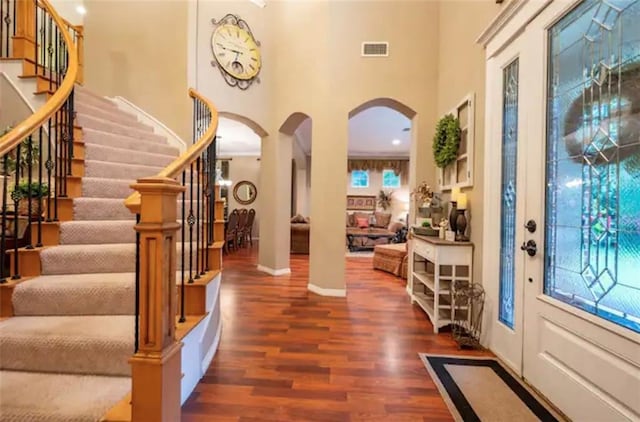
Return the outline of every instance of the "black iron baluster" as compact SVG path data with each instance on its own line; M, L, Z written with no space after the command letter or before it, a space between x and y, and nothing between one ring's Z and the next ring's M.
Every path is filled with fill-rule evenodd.
M211 188L211 200L213 205L210 210L211 222L209 227L211 243L212 245L215 241L214 235L215 215L215 210L217 198L216 197L216 172L217 164L216 145L218 141L217 135L211 145L211 153L212 157L211 162L211 174L210 178Z
M20 170L21 166L21 144L19 144L16 149L15 178L14 190L11 195L14 203L14 253L13 260L14 258L14 273L12 276L13 280L21 278L19 271L19 258L18 243L17 239L19 223L19 214L18 210L21 197L19 189L19 183L21 174Z
M205 178L208 172L208 166L206 154L207 150L205 150L202 155L203 157L201 166L202 170L201 192L201 216L202 214L200 230L200 244L199 249L200 253L201 275L204 275L208 269L206 265L206 260L205 256L207 251L206 249L205 224L208 224L207 219L207 198L206 194L207 184L207 178Z
M180 278L181 286L181 311L179 322L186 322L185 313L185 243L185 236L186 232L185 225L186 218L185 214L186 210L186 200L185 196L186 192L186 189L181 193L182 218L181 216L181 280ZM182 171L182 186L186 188L186 176L186 171Z
M197 173L196 180L196 193L197 197L196 202L196 252L195 256L196 260L195 271L195 279L200 279L200 255L199 251L200 239L200 225L202 222L200 216L200 182L201 174L200 157L198 157L196 161L196 169ZM190 240L193 241L193 239Z
M48 125L47 140L47 145L48 149L47 154L47 160L45 164L45 167L47 171L47 182L49 189L49 193L47 196L47 213L46 222L52 222L51 213L51 200L52 178L51 174L54 166L54 163L52 159L52 144L51 140L52 136L52 124L53 118L49 118L47 125Z
M74 105L75 89L71 90L68 100L69 117L68 148L69 162L68 175L71 176L72 174L72 169L74 154L74 143L75 135L74 137L75 114Z
M54 151L54 159L52 163L52 169L55 168L54 175L54 181L55 185L54 194L54 216L53 221L58 221L58 202L59 190L58 169L60 165L60 161L58 152L59 150L58 145L59 141L60 129L60 110L55 113L54 135L55 134L53 145ZM51 137L52 132L50 132Z
M42 224L43 204L42 204L44 197L43 192L45 191L43 188L43 174L42 151L43 143L42 139L43 135L43 126L40 126L39 130L37 159L38 163L38 184L40 188L39 193L38 207L37 234L37 238L36 247L42 247ZM47 186L46 192L48 193L49 184Z
M188 283L191 284L194 280L192 272L193 250L193 226L195 222L195 217L193 213L193 162L190 165L190 195L189 200L190 202L189 215L187 219L187 222L189 226L189 279Z
M136 229L136 247L135 270L135 286L134 321L134 329L135 333L134 342L134 353L138 352L139 346L139 317L140 311L139 307L140 291L140 233ZM140 214L136 214L136 224L140 224Z
M9 23L7 20L5 23L5 14L4 10L5 0L0 0L0 19L2 19L0 22L0 57L9 57L8 48L8 44L6 53L3 53L3 47L5 43L5 32L4 27L6 27L6 39L8 42L9 38ZM10 1L6 0L7 10L7 17L9 14L9 2Z
M32 163L33 165L33 148L32 137L33 136L29 135L26 142L27 153L26 157L27 175L27 181L28 185L27 190L27 207L28 213L27 226L29 234L27 241L28 243L25 249L34 249L34 246L32 244L32 217L33 213L32 206L32 199L34 194L37 195L38 193L36 190L34 193Z
M197 107L197 101L194 97L192 100L193 105L194 115L192 123L192 144L195 143L196 139L197 139L196 126L196 119L195 114Z
M9 157L6 153L3 159L3 175L4 173L2 192L3 197L2 206L2 231L0 235L0 254L1 258L0 271L0 284L6 283L7 275L5 266L6 252L6 241L7 219L7 198L8 168L8 161Z
M38 31L39 23L37 1L39 0L33 0L35 12L34 14L35 16L34 22L35 20L34 37L35 35L34 50L34 54L35 64L34 73L37 77L38 73L38 36L39 32Z
M52 38L53 25L53 21L52 16L48 15L49 26L48 27L48 37L47 50L48 56L49 78L49 91L52 91L53 69L53 57L54 49L52 44L53 36Z
M47 21L45 12L44 8L40 8L41 16L41 28L39 29L40 33L40 46L39 44L41 64L40 66L42 69L42 75L44 76L46 69L46 52L44 48L46 44L45 38L47 27ZM36 14L38 11L36 7ZM39 73L36 71L36 75ZM36 33L36 38L38 36Z
M59 64L59 60L60 48L62 39L61 35L59 31L56 26L56 31L54 31L55 35L55 42L56 50L55 59L52 59L52 64L56 70L56 83L59 88L61 81L61 74Z

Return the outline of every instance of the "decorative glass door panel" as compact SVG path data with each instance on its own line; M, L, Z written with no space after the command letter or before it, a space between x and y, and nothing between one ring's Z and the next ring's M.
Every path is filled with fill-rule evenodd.
M546 170L547 174L544 293L555 298L640 333L640 23L640 0L586 0L549 29L548 48L547 134Z
M514 328L514 288L515 284L516 222L517 153L518 135L518 108L519 62L517 58L503 70L502 150L501 216L500 263L499 306L499 320L510 328Z

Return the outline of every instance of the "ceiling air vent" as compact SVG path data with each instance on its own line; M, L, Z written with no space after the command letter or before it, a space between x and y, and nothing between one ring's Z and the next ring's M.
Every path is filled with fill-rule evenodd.
M389 42L362 42L362 50L361 55L364 57L388 57Z

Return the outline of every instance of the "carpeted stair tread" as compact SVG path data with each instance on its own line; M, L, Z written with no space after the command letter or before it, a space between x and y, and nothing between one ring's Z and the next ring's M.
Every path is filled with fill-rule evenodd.
M130 186L137 181L133 180L88 177L82 177L82 197L87 198L121 199L126 198L134 191ZM190 185L187 183L186 190L186 198L190 198ZM197 198L196 185L194 185L194 198ZM181 200L181 194L179 194L177 199Z
M96 129L129 136L137 137L148 140L161 142L165 141L163 137L154 133L151 127L138 125L134 126L97 118L92 116L84 115L78 115L76 121L79 126Z
M91 115L108 120L118 120L130 122L133 124L137 124L141 123L135 115L126 112L118 108L106 107L102 107L89 101L81 101L75 101L75 111L82 114Z
M76 86L74 93L74 101L93 101L106 107L116 107L115 103L107 97L102 96L80 86Z
M96 244L61 245L44 249L40 255L43 275L52 275L98 273L119 273L135 271L135 243L130 243ZM181 268L180 253L182 249L180 234L177 235L180 240L176 242L176 252L177 269ZM195 268L196 254L192 253L192 267ZM193 251L197 250L195 240L191 245ZM188 266L189 259L187 254L185 258L185 266ZM185 250L189 248L188 241L185 245ZM83 265L77 265L80 261Z
M106 273L39 276L16 285L12 298L15 316L46 316L101 315L134 315L135 279L135 273Z
M136 119L134 120L126 116L121 116L115 113L101 113L103 114L92 113L76 112L76 124L82 127L103 127L105 122L110 124L128 128L132 131L138 132L151 133L155 134L155 133L152 127L141 122Z
M84 177L82 180L82 197L87 198L105 198L120 199L128 197L134 191L130 186L136 181L132 180L114 179L90 177Z
M160 172L164 168L160 166L155 166L128 164L113 163L102 161L85 160L85 176L90 177L110 178L135 180L139 178L152 176Z
M127 377L75 375L32 372L9 371L0 371L0 419L4 422L91 422L100 420L108 410L125 397L131 390L131 379Z
M110 198L89 198L82 197L78 198L74 198L74 220L124 220L135 219L135 215L130 212L124 205L124 199Z
M179 152L178 149L170 145L141 139L124 135L115 134L98 130L83 128L83 141L85 145L94 144L109 146L117 148L129 149L133 151L152 152L177 156Z
M42 275L93 273L118 273L135 271L135 243L119 243L117 244L99 244L61 245L44 249L41 254Z
M74 221L62 222L60 226L60 245L79 244L100 244L123 243L131 243L135 242L135 219L129 219L127 220L98 220Z
M133 152L129 149L93 144L87 144L85 147L85 160L90 160L129 164L137 164L142 162L147 165L165 167L170 163L177 158L177 155L170 155L157 153L137 151Z
M113 315L99 316L55 316L41 317L23 316L10 318L0 322L0 368L4 369L43 372L128 376L130 372L128 361L133 351L134 335L134 316Z
M74 100L76 104L80 103L103 109L110 112L114 112L118 110L117 106L114 102L109 99L105 98L99 98L78 93L75 93L75 96Z

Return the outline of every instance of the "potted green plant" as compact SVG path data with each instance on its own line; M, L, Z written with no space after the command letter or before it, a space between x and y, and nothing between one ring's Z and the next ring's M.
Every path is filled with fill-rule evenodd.
M380 190L379 194L378 195L378 205L385 211L390 207L393 193L392 191L388 191Z
M11 194L11 198L18 201L18 213L21 215L29 215L29 204L31 201L31 211L32 215L37 214L38 210L43 210L42 199L48 197L50 192L47 184L41 184L37 182L28 183L28 181L21 181Z

